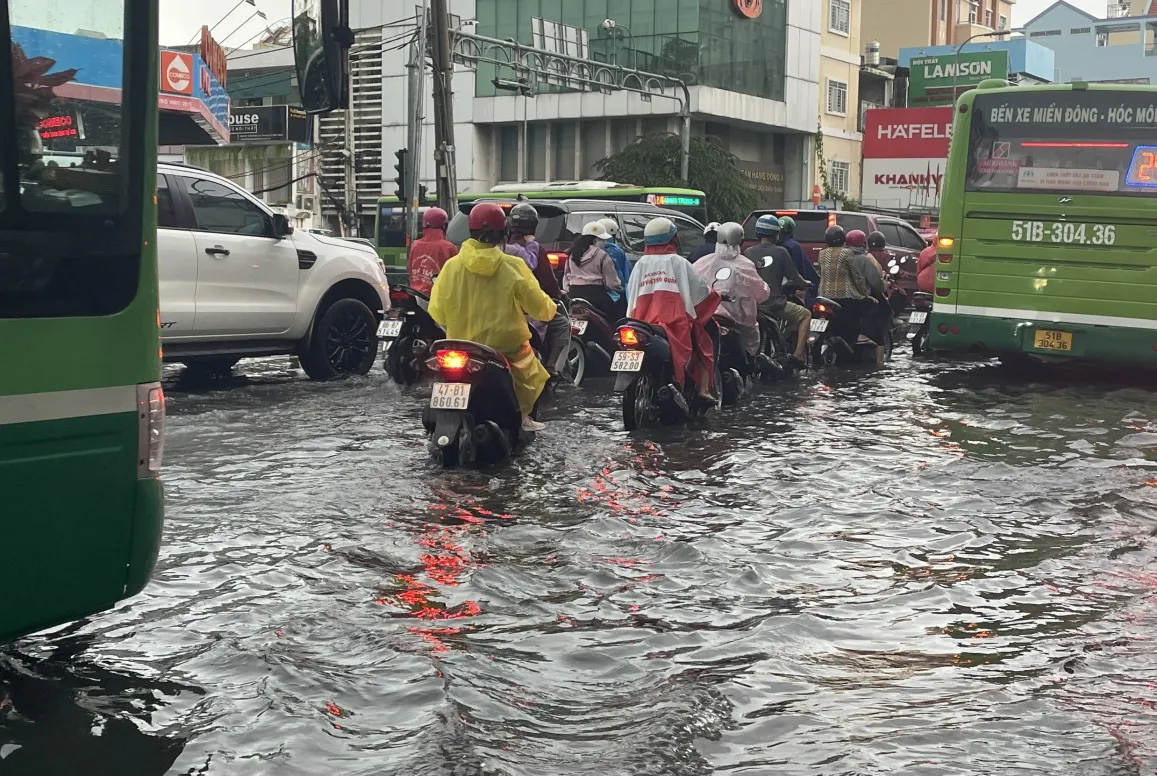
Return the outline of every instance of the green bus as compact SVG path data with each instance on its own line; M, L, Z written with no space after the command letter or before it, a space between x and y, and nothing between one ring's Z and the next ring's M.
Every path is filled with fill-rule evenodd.
M618 201L645 202L688 214L701 223L707 223L707 202L705 193L699 190L664 187L642 187L605 181L571 181L550 183L503 184L495 186L488 192L475 192L459 193L459 203L469 203L497 196L508 197L520 195L532 201L536 199L574 199L587 198ZM378 202L375 229L376 245L389 272L405 272L408 246L404 210L397 196L382 196Z
M958 102L940 212L934 304L929 341L933 350L974 353L1041 362L1084 359L1123 364L1157 366L1157 87L1083 84L1011 87L1004 81L990 80L962 96Z
M63 14L41 0L4 0L0 24L13 53L0 64L0 544L6 553L0 567L0 643L109 608L144 588L157 558L163 519L163 496L159 473L163 443L164 397L161 391L155 193L157 134L157 0L96 0ZM79 167L64 170L45 164L40 131L47 111L66 116L71 100L93 91L64 87L78 71L58 64L79 28L122 52L106 62L120 88L102 94L119 121L104 130L110 142Z

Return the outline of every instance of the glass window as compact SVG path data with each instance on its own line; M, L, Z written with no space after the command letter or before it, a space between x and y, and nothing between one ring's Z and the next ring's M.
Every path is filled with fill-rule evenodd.
M583 212L572 212L568 215L566 223L566 230L559 240L572 241L580 235L583 227L587 224L605 218L614 218L614 213L600 212L585 211Z
M846 82L828 78L827 83L827 113L835 115L847 116L848 94L848 85Z
M1004 15L1000 15L998 29L1001 30L1006 30L1008 27L1008 17Z
M506 182L519 182L519 127L515 125L501 125L499 129L499 180Z
M703 228L691 220L679 217L670 216L678 231L679 254L688 259L695 248L704 241Z
M620 213L621 236L630 250L636 253L641 253L644 249L644 231L647 224L654 216L637 213Z
M939 0L939 15L940 21L946 21L946 12L947 4L950 0Z
M546 181L546 142L547 124L539 123L526 125L526 144L525 181Z
M198 229L210 232L259 236L272 236L272 225L270 216L255 203L245 197L238 191L216 181L179 176L179 180L183 182L191 200Z
M886 242L888 246L898 247L902 245L902 240L899 228L897 224L889 222L879 222L878 229L885 237Z
M833 191L843 194L847 194L850 189L850 163L845 161L829 160L828 169L829 185Z
M870 232L871 226L867 216L859 213L837 213L837 224L844 228L848 232L858 229L866 234ZM796 240L803 241L798 235L798 227L797 231ZM822 231L818 241L823 241ZM823 224L824 231L826 229L826 220Z
M899 228L902 247L917 251L922 251L927 245L926 241L912 228L906 224L900 224Z
M829 30L842 35L848 35L850 31L850 4L849 0L829 0Z
M573 180L576 175L576 159L577 155L576 134L576 124L572 122L562 122L551 125L552 139L552 180Z
M157 227L162 228L178 228L179 224L171 191L165 176L157 175Z

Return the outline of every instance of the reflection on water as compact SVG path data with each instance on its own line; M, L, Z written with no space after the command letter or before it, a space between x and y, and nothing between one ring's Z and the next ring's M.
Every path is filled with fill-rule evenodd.
M213 386L181 386L175 369L166 466L169 520L162 564L147 591L113 612L58 633L27 640L0 661L0 774L582 774L1153 773L1157 765L1157 397L1143 386L1029 381L990 366L898 363L883 374L822 374L764 391L742 408L700 428L625 435L607 385L566 396L528 456L494 471L445 473L428 463L417 417L421 396L400 394L381 376L324 386L297 379L285 358L244 365L249 376Z

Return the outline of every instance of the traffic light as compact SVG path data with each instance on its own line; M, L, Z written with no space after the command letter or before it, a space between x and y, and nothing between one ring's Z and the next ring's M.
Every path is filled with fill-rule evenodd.
M403 148L395 152L398 162L395 166L398 174L395 178L397 186L395 193L401 203L407 202L407 187L406 172L408 149Z
M425 205L428 200L428 193L427 188L425 184L419 184L419 195L418 200L420 205Z

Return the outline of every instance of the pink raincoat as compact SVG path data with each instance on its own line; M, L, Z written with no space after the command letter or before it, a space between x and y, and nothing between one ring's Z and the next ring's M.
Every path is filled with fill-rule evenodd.
M698 275L715 291L731 298L721 302L720 307L734 323L734 328L739 332L746 352L751 355L758 353L760 338L758 322L758 305L770 297L770 289L760 276L753 262L741 254L739 246L719 245L714 253L699 260L693 266ZM715 280L716 273L723 268L730 268L733 274L726 280Z

